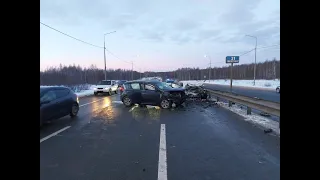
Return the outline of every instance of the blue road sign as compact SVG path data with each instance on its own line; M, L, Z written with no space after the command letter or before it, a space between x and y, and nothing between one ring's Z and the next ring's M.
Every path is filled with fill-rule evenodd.
M240 60L239 56L227 56L226 59L226 63L239 63L239 58Z

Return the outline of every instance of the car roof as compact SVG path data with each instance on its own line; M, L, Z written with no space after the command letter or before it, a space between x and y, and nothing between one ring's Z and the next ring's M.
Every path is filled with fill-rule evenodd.
M127 81L126 84L128 83L132 83L136 82L141 83L147 83L145 82L150 83L158 83L162 81L152 80L134 80L132 81Z

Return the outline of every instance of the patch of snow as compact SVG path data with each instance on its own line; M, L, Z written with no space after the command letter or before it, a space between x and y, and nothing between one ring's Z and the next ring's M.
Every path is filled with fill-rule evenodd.
M245 121L247 121L251 123L267 129L272 129L275 134L279 136L280 136L279 122L274 121L265 117L263 117L259 115L252 112L252 114L251 115L247 115L247 112L245 108L240 108L240 106L238 105L234 105L230 107L229 108L228 103L221 102L217 102L220 106L225 108L243 117L244 117Z
M183 84L184 89L187 84L191 85L200 86L205 82L202 80L191 80L187 81L181 81Z
M255 81L255 87L253 84L253 80L233 80L233 86L240 86L256 88L275 89L279 86L280 86L280 81L279 79L271 80L265 80L261 79ZM207 81L209 80L203 81L205 80L198 80L182 81L185 87L185 84L189 84L200 85L204 83L222 85L230 85L230 80L222 79L218 79L220 80L213 80Z
M94 93L93 89L89 89L91 90L84 90L80 92L75 93L79 96L78 97L90 96L94 94Z

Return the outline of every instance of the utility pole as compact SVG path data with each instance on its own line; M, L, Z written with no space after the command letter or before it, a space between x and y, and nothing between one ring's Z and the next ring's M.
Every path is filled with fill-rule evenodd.
M140 80L141 78L142 72L140 67L140 69Z
M107 76L106 65L106 55L105 48L106 50L105 45L105 34L104 37L104 72L105 80L107 80Z
M274 59L273 64L273 71L274 79L276 79L276 59Z
M131 75L132 77L131 77L133 81L133 61L131 63L132 67L131 71L132 71Z
M255 45L255 58L254 71L254 81L253 85L255 86L256 74L256 58L257 44L257 37L255 37L256 42Z
M210 61L209 74L209 83L211 79L211 58L209 56Z
M105 49L106 51L105 42L105 36L108 34L114 33L117 31L111 31L113 32L105 33L104 36L104 49L103 47L104 53L104 72L105 80L107 80L107 76L106 63L106 54Z
M232 94L232 89L233 75L233 63L231 63L231 67L230 78L230 91Z
M253 85L255 86L256 72L256 57L257 43L257 37L255 36L249 35L245 35L249 37L255 38L255 56L254 71L254 80Z

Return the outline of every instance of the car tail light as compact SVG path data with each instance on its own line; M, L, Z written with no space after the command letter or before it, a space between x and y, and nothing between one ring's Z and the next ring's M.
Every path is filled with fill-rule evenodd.
M121 85L120 90L121 91L125 90L124 89Z

